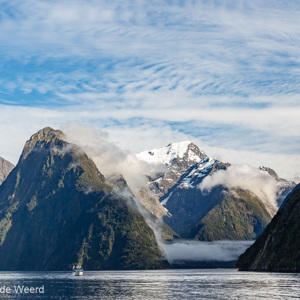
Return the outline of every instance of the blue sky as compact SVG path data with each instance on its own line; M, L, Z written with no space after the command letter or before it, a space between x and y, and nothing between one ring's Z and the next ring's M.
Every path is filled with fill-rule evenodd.
M0 155L16 163L26 139L40 128L48 125L63 129L70 121L104 129L119 146L134 152L160 146L185 139L193 140L210 155L214 155L234 163L248 162L256 166L263 164L273 167L281 175L291 178L299 176L300 159L300 30L300 5L298 1L148 1L144 0L134 1L32 1L0 1L0 107L2 116L0 122Z

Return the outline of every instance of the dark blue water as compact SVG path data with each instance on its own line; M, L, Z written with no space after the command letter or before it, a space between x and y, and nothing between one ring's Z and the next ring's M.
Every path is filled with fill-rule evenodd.
M249 272L240 272L230 269L219 269L217 270L171 270L149 271L119 271L85 272L84 276L80 277L73 276L71 272L0 272L0 299L124 299L223 299L300 299L300 274L263 273Z

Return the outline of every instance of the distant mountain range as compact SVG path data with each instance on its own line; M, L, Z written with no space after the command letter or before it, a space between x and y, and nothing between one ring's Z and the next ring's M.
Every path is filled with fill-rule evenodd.
M167 216L163 217L164 221L177 233L183 238L207 241L228 239L243 240L255 239L264 229L278 209L285 197L296 184L279 178L274 170L264 167L260 167L260 172L266 177L272 178L276 184L277 191L276 202L272 203L262 199L251 190L241 187L229 188L220 184L215 186L209 191L202 191L199 186L206 178L221 170L226 170L230 167L230 163L224 163L216 159L209 157L193 143L188 141L170 144L168 146L139 153L138 158L149 163L164 164L168 170L154 178L149 178L149 187L151 197L157 198L167 211Z

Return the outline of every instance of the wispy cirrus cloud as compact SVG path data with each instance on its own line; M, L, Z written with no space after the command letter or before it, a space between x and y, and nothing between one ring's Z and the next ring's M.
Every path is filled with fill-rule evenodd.
M169 143L175 139L193 138L226 157L225 152L253 153L252 157L269 157L268 163L273 166L285 156L294 175L299 167L295 161L292 167L290 157L299 157L300 82L299 35L300 5L297 1L281 2L252 1L247 3L243 1L185 1L181 2L159 1L126 1L120 2L84 0L66 1L1 1L0 2L0 47L1 63L0 94L1 112L10 114L1 119L2 137L13 143L4 130L26 133L45 125L61 127L66 122L76 121L104 128L111 133L112 138L134 151L150 147ZM0 155L10 154L2 146ZM282 161L279 169L287 168Z
M70 78L62 78L61 82L69 82L78 69L87 75L93 70L91 81L85 86L98 87L100 80L116 83L121 92L134 91L140 88L153 89L160 87L169 90L180 88L196 93L212 95L229 94L252 95L254 91L265 94L283 93L298 91L299 87L294 85L295 78L299 73L298 42L299 8L295 3L292 9L278 2L273 3L272 8L268 4L255 1L246 5L241 1L230 1L225 4L221 1L210 4L201 1L196 4L188 1L183 5L161 1L152 2L140 1L139 4L129 1L123 4L113 4L107 1L73 1L71 6L67 1L28 1L24 2L14 1L4 1L6 9L2 11L0 39L5 42L0 50L3 56L8 59L16 59L34 65L42 82L41 68L50 67L45 77L54 76L63 66L65 74L69 74ZM108 77L100 75L104 72Z

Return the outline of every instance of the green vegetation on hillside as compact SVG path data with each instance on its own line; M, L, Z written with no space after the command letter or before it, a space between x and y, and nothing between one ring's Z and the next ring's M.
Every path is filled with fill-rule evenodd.
M262 234L258 238L252 246L247 249L245 253L241 255L237 263L237 267L241 270L266 271L283 272L300 272L300 189L299 184L298 186L287 199L283 207L278 212Z
M69 270L74 263L80 262L85 269L150 269L163 267L165 263L163 260L153 232L138 212L133 199L126 199L112 192L112 187L106 183L104 178L95 165L78 147L64 141L62 132L47 127L32 136L25 146L18 164L6 180L0 187L0 270Z
M224 240L253 240L259 235L270 221L271 217L260 200L253 193L240 189L235 189L235 191L227 192L221 202L214 206L200 221L195 227L193 231L195 234L194 239L203 241Z

